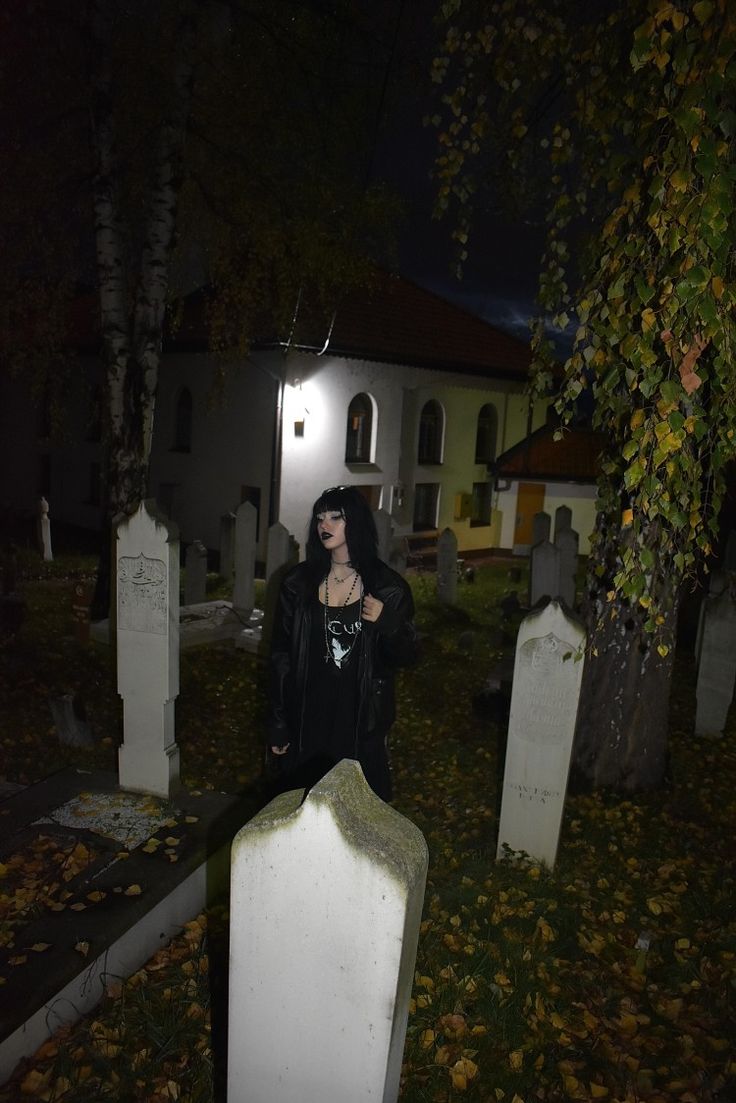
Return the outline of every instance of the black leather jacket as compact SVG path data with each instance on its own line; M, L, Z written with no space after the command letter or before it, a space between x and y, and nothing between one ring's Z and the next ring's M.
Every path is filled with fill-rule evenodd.
M367 737L387 733L395 718L394 671L397 667L411 664L416 659L416 636L413 620L414 609L411 591L404 579L380 560L376 560L371 570L362 573L365 591L381 601L384 606L376 622L364 621L358 642L358 679L359 695L356 730L356 754L358 741ZM281 746L296 742L300 751L309 662L322 661L322 656L309 655L309 647L314 591L313 577L305 563L300 563L286 574L282 583L272 632L270 712L267 738L269 746Z

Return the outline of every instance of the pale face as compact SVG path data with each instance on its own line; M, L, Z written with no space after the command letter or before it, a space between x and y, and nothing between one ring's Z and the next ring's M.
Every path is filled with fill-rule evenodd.
M342 513L336 510L332 511L317 513L317 532L325 548L330 552L333 562L346 562L350 558L345 534L346 522Z

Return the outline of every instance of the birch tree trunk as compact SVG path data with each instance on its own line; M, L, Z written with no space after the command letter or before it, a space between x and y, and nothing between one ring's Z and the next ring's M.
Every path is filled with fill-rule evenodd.
M95 166L93 190L97 268L100 302L102 343L110 414L107 447L107 521L147 495L150 458L163 327L186 134L192 98L197 9L185 3L182 7L177 36L178 50L167 114L160 125L156 159L147 205L148 211L139 269L133 271L129 253L131 243L120 204L119 167L116 155L112 56L113 8L109 0L94 0L91 17L92 80L93 100L91 127Z

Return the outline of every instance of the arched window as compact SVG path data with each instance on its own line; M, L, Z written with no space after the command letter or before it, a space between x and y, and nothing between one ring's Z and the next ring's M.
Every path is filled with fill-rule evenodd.
M442 462L442 446L444 423L444 414L440 403L435 400L428 400L421 411L419 427L418 464L436 464Z
M350 463L366 463L371 462L371 450L373 430L373 404L369 395L365 393L359 393L353 397L348 407L345 452L345 462Z
M192 397L189 388L182 388L178 394L175 411L174 438L172 447L174 451L191 452L192 422Z
M496 456L497 424L497 413L495 407L491 404L485 404L479 411L477 424L475 454L475 464L487 464L493 462Z

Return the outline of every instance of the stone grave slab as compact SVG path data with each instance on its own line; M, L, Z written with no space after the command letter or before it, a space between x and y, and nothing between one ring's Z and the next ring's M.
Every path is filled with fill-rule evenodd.
M0 973L6 982L0 986L0 1084L10 1077L17 1063L30 1055L62 1025L90 1011L102 996L107 982L129 976L182 929L212 899L227 892L230 839L256 809L251 801L209 792L179 790L175 804L152 796L122 792L113 773L67 769L40 783L9 795L0 804L0 860L6 871L4 882L23 875L22 855L33 854L40 871L33 895L26 879L27 909L5 917L4 940L0 945Z
M497 857L502 858L507 847L514 851L525 851L532 859L553 868L555 862L564 806L583 669L584 631L581 625L566 615L558 603L553 601L540 611L529 614L520 625L516 648L500 818Z

